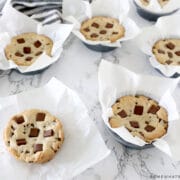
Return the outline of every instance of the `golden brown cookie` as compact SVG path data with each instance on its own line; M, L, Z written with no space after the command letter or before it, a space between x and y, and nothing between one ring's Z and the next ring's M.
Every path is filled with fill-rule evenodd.
M133 136L137 136L142 139L148 143L150 143L156 139L161 137L165 134L166 134L168 126L168 115L166 110L162 107L155 101L150 98L143 96L124 96L120 98L119 98L113 106L112 105L113 116L109 118L109 122L111 127L113 128L117 128L123 126L125 126L128 130Z
M120 23L117 19L112 18L108 17L97 16L83 22L81 25L80 31L84 36L87 39L93 41L109 41L114 42L119 39L125 36L125 29Z
M158 4L159 3L161 7L163 7L171 0L158 0ZM141 2L144 6L148 6L150 4L150 0L140 0Z
M180 64L180 39L163 39L165 40L160 40L155 43L152 49L152 51L155 56L156 60L160 63L164 65L170 65L179 66Z
M42 53L46 53L49 56L51 56L51 53L53 45L53 41L49 38L44 35L40 35L35 33L25 33L16 36L12 38L10 44L7 45L5 49L5 54L7 59L10 60L15 61L13 62L20 66L29 66L33 64L36 60Z
M8 123L5 129L4 134L4 140L8 150L15 158L29 163L43 163L48 161L52 159L60 148L63 142L64 138L62 126L60 121L56 117L52 115L48 112L43 110L31 109L32 110L27 110L23 112L12 117Z

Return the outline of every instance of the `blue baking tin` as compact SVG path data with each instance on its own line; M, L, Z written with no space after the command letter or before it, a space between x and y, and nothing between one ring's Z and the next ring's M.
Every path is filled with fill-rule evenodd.
M97 44L99 45L91 45L83 42L87 48L91 49L92 50L99 52L108 52L113 50L117 48L118 47L112 47L101 45Z
M140 150L154 147L153 144L147 144L143 146L140 146L132 144L124 140L119 136L115 133L109 128L106 126L106 128L110 135L117 141L123 145L129 148L137 150Z
M50 64L49 66L39 70L25 73L20 72L18 69L12 69L15 71L21 74L26 75L34 75L42 73L44 71L50 67Z
M177 9L171 12L167 13L154 13L145 9L144 9L141 7L134 1L134 3L136 7L137 13L142 17L147 20L152 21L157 21L158 18L163 16L167 16L172 14L178 11L180 9Z
M175 75L170 76L170 78L176 78L180 77L180 74L178 73L173 74ZM166 75L162 73L159 69L155 68L161 75L165 76Z

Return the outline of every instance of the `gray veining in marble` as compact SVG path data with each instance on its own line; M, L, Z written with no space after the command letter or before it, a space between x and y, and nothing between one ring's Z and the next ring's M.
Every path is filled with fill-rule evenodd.
M71 34L64 47L64 51L59 61L41 73L33 75L23 75L15 71L5 71L7 72L0 71L0 96L5 96L17 93L41 86L47 82L54 76L60 80L65 84L77 92L87 107L89 111L90 116L97 126L107 145L112 151L111 155L96 165L88 169L80 175L72 179L75 180L138 180L155 179L157 178L150 178L155 175L180 175L180 162L174 162L165 154L154 148L143 150L132 150L123 146L114 140L104 127L101 115L101 109L98 100L98 87L97 74L98 68L101 58L107 59L108 61L122 65L137 73L148 74L159 76L161 76L161 74L152 68L145 55L143 54L137 49L135 40L130 41L123 43L122 48L108 53L98 53L88 49L75 37ZM141 28L152 24L154 24L142 19L135 11L135 8L132 2L131 3L130 18L131 16ZM180 100L179 90L180 90L180 84L173 95L179 100ZM180 101L178 103L178 108L180 108Z

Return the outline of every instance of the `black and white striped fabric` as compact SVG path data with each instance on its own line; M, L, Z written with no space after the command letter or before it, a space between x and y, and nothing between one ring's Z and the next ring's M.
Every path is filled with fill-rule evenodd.
M62 0L11 0L11 3L14 8L32 18L36 20L41 22L43 25L46 24L51 24L57 22L62 22Z

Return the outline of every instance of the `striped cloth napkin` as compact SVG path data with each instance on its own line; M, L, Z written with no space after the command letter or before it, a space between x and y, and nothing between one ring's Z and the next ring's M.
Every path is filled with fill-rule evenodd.
M62 22L62 13L61 15L62 9L62 0L11 0L11 3L14 8L32 18L36 20L41 22L43 25L46 24L51 24L57 22Z

